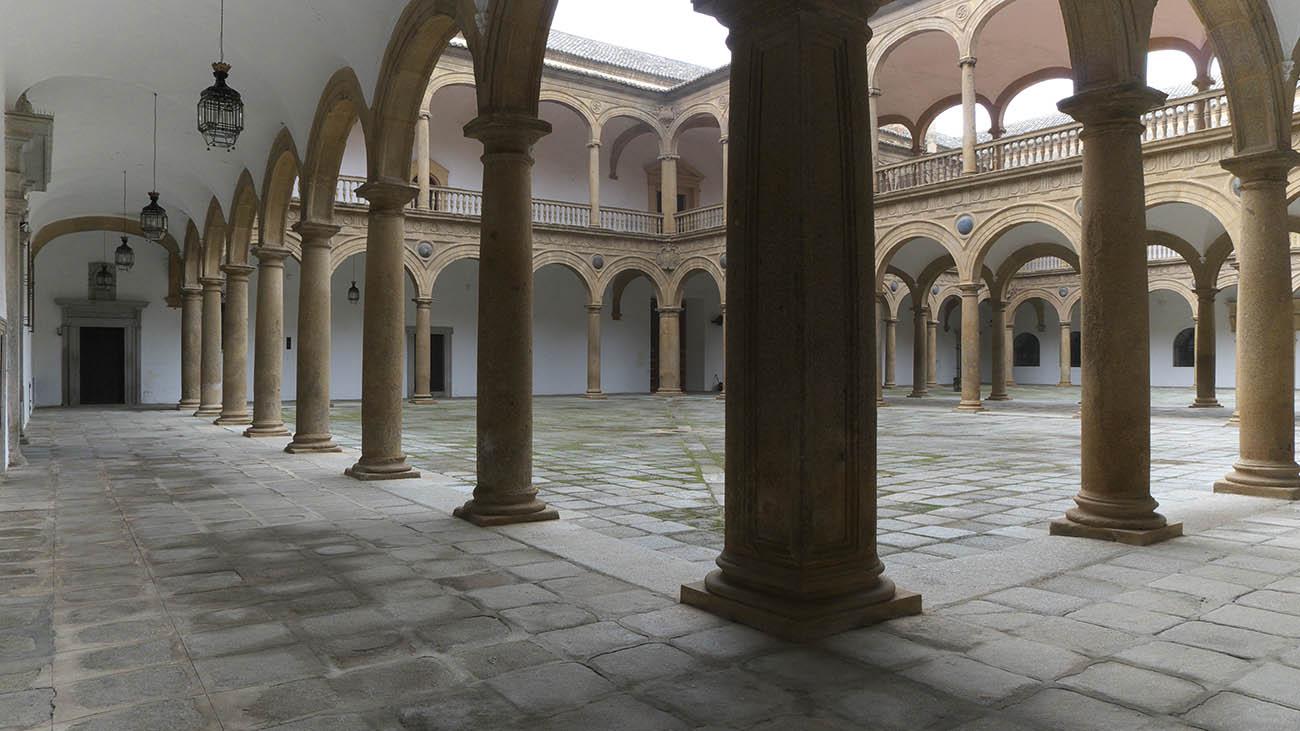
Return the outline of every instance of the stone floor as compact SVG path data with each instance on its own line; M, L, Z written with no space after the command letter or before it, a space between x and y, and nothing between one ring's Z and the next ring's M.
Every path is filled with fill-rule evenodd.
M891 578L925 596L926 614L807 645L789 645L674 603L675 586L699 578L720 541L722 403L709 398L538 399L537 470L546 497L562 508L563 521L489 531L447 517L469 488L473 465L473 402L454 401L407 410L407 445L425 478L381 485L356 483L340 475L356 453L305 457L282 454L283 440L253 440L174 411L41 410L30 426L29 464L0 480L0 728L81 729L738 729L1300 729L1300 506L1210 492L1234 455L1235 430L1222 425L1227 413L1188 410L1186 391L1156 392L1152 434L1155 493L1189 536L1145 549L1045 536L1044 525L1068 504L1078 465L1077 389L1022 388L981 416L954 415L951 393L920 402L896 398L881 414L881 544ZM354 445L359 432L355 405L340 404L335 418L341 442Z

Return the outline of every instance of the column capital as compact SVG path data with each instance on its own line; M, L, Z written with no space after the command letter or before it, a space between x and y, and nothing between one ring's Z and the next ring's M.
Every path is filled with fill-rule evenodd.
M674 162L680 159L680 155L676 153L666 153L658 156L658 160L662 163L663 162L672 161Z
M885 324L892 325L896 325L899 319L895 318L889 318L887 317L882 320Z
M219 291L224 285L226 279L219 277L201 277L200 282L204 291L217 290Z
M778 22L791 13L810 12L840 20L865 23L876 11L890 0L852 0L848 3L837 0L692 0L696 12L715 17L725 26L731 29L744 22Z
M426 110L421 110L419 113L419 119L424 121L428 121L431 117L430 111Z
M292 254L291 250L283 246L263 244L259 244L252 249L252 253L258 258L260 264L267 265L281 264L284 259Z
M725 146L729 144L729 134L722 134L719 140L720 144Z
M586 310L590 313L598 313L602 312L603 308L603 303L597 302L595 303L589 303L585 305Z
M400 212L402 208L412 201L418 193L418 188L404 181L392 180L368 181L356 189L356 194L368 200L372 212L390 213Z
M1220 290L1214 287L1197 287L1194 291L1198 299L1213 301Z
M190 286L189 285L180 287L180 291L183 298L197 299L201 298L203 289L202 286Z
M1247 153L1222 160L1219 164L1241 180L1243 188L1253 183L1260 182L1287 183L1289 172L1300 164L1300 153L1293 150L1270 150L1261 152Z
M1064 321L1059 323L1059 328L1065 330L1072 329L1072 322L1068 321Z
M308 247L320 247L329 248L331 244L331 239L341 230L340 226L329 223L304 220L294 224L291 228L301 236L304 249Z
M968 296L978 296L981 286L979 283L962 283L957 285L957 286L963 297Z
M1132 125L1141 126L1139 119L1141 115L1163 104L1167 97L1165 93L1139 83L1123 83L1088 89L1062 100L1057 105L1059 110L1084 125L1086 134L1089 127L1102 127L1112 125Z
M246 281L256 268L246 264L223 264L220 268L227 276L227 280L232 281Z
M433 297L416 297L411 300L416 305L417 309L431 309L433 301Z
M683 308L681 307L661 307L657 310L660 315L667 315L673 317L679 316Z
M463 129L465 136L478 140L483 143L487 153L509 153L528 154L535 143L543 137L551 133L552 127L549 123L536 117L522 114L488 112L470 121Z
M596 148L600 148L602 145L601 141L597 139L591 139L587 144L588 149Z
M882 96L882 90L878 87L872 86L868 88L868 96L871 98L877 98Z
M976 66L977 60L974 56L967 56L959 59L959 67L965 67L969 66L972 67Z

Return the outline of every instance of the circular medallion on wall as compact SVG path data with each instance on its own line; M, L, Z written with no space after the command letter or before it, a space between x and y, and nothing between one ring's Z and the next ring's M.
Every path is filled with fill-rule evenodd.
M1061 287L1058 291L1058 295L1062 297L1066 297L1069 293L1069 289L1065 287Z
M720 266L724 271L727 267L727 255L724 253L720 255L719 260Z
M597 270L603 269L605 262L603 256L599 254L592 255L591 262L592 266Z
M1231 183L1231 189L1234 195L1240 198L1242 194L1242 182L1240 178L1233 176Z
M891 292L898 292L898 283L899 282L895 281L890 283L889 288Z
M1082 217L1083 211L1082 198L1077 199L1074 207L1076 214L1080 217Z
M416 247L418 255L423 259L427 259L431 258L434 252L434 247L432 243L428 241L420 241Z
M960 214L955 220L955 228L958 233L963 236L968 236L973 230L975 226L975 220L973 216L969 214Z
M937 286L933 286L931 291L932 295L938 295L941 289Z

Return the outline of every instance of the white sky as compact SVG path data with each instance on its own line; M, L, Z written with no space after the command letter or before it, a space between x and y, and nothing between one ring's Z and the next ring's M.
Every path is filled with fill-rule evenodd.
M727 32L714 18L694 12L691 0L560 0L552 27L561 31L712 68L730 63L730 52L725 43ZM1007 124L1057 113L1056 102L1073 92L1069 81L1055 80L1035 85L1016 98L1005 114ZM1175 51L1160 51L1150 55L1148 66L1148 84L1161 90L1190 83L1195 75L1193 63L1186 55ZM940 115L931 126L933 131L953 137L961 137L961 111L959 106ZM981 106L977 113L977 130L986 131L990 125L988 114ZM955 79L960 72L954 63L953 72Z

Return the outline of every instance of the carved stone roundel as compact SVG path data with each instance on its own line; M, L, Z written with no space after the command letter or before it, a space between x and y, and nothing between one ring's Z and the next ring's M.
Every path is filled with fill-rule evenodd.
M666 245L658 254L656 258L656 264L665 271L671 272L680 266L681 262L681 256L677 249L674 245Z

